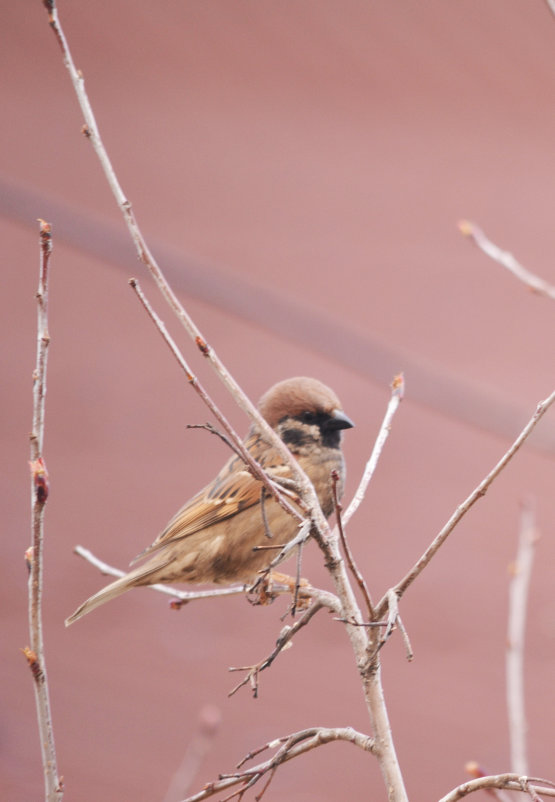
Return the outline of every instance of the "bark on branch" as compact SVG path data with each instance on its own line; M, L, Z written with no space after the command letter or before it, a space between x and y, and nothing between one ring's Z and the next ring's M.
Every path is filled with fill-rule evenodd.
M49 489L49 478L43 454L46 386L47 358L50 337L48 331L48 292L49 264L52 247L51 225L40 219L40 263L38 291L36 295L38 312L36 367L33 376L33 418L30 438L31 498L32 523L31 528L31 545L25 555L29 571L28 589L30 645L23 649L33 677L45 786L45 799L49 802L59 802L63 796L63 783L58 774L45 659L42 623L44 515Z

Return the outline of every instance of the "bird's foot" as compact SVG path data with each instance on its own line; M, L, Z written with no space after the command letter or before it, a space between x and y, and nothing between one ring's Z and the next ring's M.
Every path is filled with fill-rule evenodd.
M280 572L271 571L263 576L252 586L248 597L250 602L254 605L267 605L271 603L280 595L287 592L293 596L293 606L295 611L304 610L310 606L311 600L311 595L306 592L311 586L308 580L301 578L298 583L296 579Z

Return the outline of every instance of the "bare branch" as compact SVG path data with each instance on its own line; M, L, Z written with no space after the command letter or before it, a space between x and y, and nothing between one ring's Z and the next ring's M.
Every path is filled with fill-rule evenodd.
M530 502L522 504L518 547L516 560L512 567L512 576L509 591L509 609L506 663L507 685L507 700L511 749L511 768L520 775L526 775L528 771L528 762L526 752L526 735L527 731L524 702L524 649L526 622L526 611L535 544L537 539L534 510Z
M473 223L462 220L459 224L459 230L473 241L485 254L505 268L535 293L555 301L555 287L523 267L510 252L501 249L488 239L482 230ZM554 8L549 0L550 7Z
M262 487L261 492L260 505L261 513L265 534L268 539L272 539L273 535L268 521L266 510L266 505L265 501L266 497L266 491L265 487Z
M488 776L488 772L483 769L476 761L470 761L465 764L465 769L473 778L482 778ZM493 788L488 788L487 793L499 801L497 802L511 802L512 798L511 793L503 789Z
M325 607L338 614L341 609L338 598L329 592L308 586L302 586L302 595L313 599L313 603L293 625L284 627L277 640L274 650L265 658L255 665L228 669L232 671L247 671L246 677L227 695L232 696L243 686L250 682L255 698L258 694L258 674L270 666L281 651L285 649L296 633L310 621L319 610ZM191 601L237 595L244 595L251 590L245 586L233 586L201 591L180 591L172 587L160 584L144 586L149 589L170 596L173 600L170 607L177 609ZM88 550L81 546L76 546L74 552L99 569L102 574L120 578L125 575L125 572L110 565L99 559ZM283 590L275 589L275 593L289 592L288 587Z
M368 461L358 488L353 498L348 507L342 516L343 526L345 527L354 513L355 513L363 499L376 467L391 428L393 418L404 396L404 391L405 387L403 374L398 374L393 380L391 387L392 391L390 400L383 420L371 455Z
M477 791L497 788L539 794L555 798L555 783L550 781L538 778L524 777L514 773L507 773L498 775L491 775L474 779L462 784L440 799L439 802L456 802L466 796Z
M388 615L385 629L376 648L380 649L387 642L396 625L399 627L405 647L407 659L410 662L414 656L408 635L399 613L398 604L398 597L394 589L389 589L386 594L387 602L387 611Z
M349 727L343 728L331 728L315 727L285 736L270 742L250 753L238 765L238 771L227 775L222 774L218 781L207 784L202 791L188 798L182 802L199 802L237 785L243 786L237 791L224 799L228 800L235 796L240 799L246 790L254 785L269 772L273 774L280 765L309 751L325 744L340 740L349 742L368 752L372 752L374 748L374 741L368 736L356 731ZM239 770L245 763L267 749L277 749L276 753L266 761L248 769ZM256 798L261 799L261 794Z
M546 0L548 7L555 16L555 0Z
M174 609L178 609L182 606L192 601L209 598L213 598L236 595L245 595L247 591L246 585L239 585L200 591L180 591L172 587L160 584L155 584L144 586L147 588L169 596L175 601L170 605ZM74 552L99 569L102 574L119 578L124 576L126 572L116 568L104 562L98 558L89 550L81 546L76 546Z
M275 544L255 547L255 550L264 550L279 549L279 552L266 569L263 570L259 579L251 586L251 590L256 590L259 585L264 581L278 564L284 561L287 557L295 548L300 547L307 541L311 533L311 521L306 519L300 524L298 534L291 540L284 544Z
M535 788L531 785L529 779L525 776L521 776L520 781L522 791L528 793L528 794L534 802L542 802Z
M241 439L229 422L203 387L188 365L180 350L166 328L164 323L153 309L136 279L132 278L129 282L141 303L186 375L187 380L226 431L233 448L239 455L250 469L253 475L262 482L264 486L288 514L300 521L304 520L302 515L287 500L279 488L253 458Z
M228 694L229 697L233 696L237 691L248 683L251 687L254 698L258 698L258 676L260 672L271 666L278 654L291 645L293 637L302 627L306 626L316 613L325 606L323 601L316 598L311 605L293 625L288 625L283 628L276 642L275 647L269 655L258 663L251 666L237 667L230 667L229 672L245 671L246 675Z
M240 457L240 453L230 439L224 434L217 429L212 424L207 422L203 424L187 424L186 427L188 429L194 429L205 430L214 435L220 439L233 451Z
M295 616L298 608L300 589L302 581L301 573L302 565L302 559L304 543L299 543L297 550L295 581L294 595L290 610L292 618Z
M397 612L397 622L405 648L406 657L408 661L413 661L414 654L408 633L401 618Z
M370 621L374 621L374 611L369 591L366 583L356 564L345 535L341 512L342 508L337 493L337 483L339 478L337 472L334 471L332 475L332 488L336 518L336 524L344 553L350 570L358 584L366 604L368 614Z
M468 511L487 491L490 485L506 466L531 433L537 424L555 400L555 390L548 398L539 403L534 414L512 445L496 465L456 510L414 566L394 588L395 593L400 598L428 564L459 522ZM387 597L383 597L376 609L376 618L381 618L384 614L387 607Z
M48 296L49 262L52 249L51 225L40 219L40 257L39 284L36 297L38 310L37 337L37 359L33 379L33 418L30 439L31 462L31 503L32 519L31 546L25 554L29 572L28 590L30 645L23 650L33 676L45 787L46 802L59 802L63 796L63 783L58 773L47 677L42 626L43 554L44 536L44 513L49 490L48 475L43 455L46 386L47 356L50 339L48 331Z

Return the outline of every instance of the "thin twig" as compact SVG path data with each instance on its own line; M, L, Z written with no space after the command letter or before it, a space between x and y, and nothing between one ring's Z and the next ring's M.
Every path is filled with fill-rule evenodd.
M548 7L555 16L555 0L546 0Z
M232 696L241 688L250 683L252 689L254 698L258 698L258 676L260 672L271 666L274 661L280 652L290 645L293 638L300 629L308 624L315 614L325 606L323 601L316 598L311 605L293 625L289 625L283 628L276 642L275 647L269 655L258 663L251 666L233 667L228 668L230 672L245 671L246 673L245 677L228 693L228 697Z
M405 646L406 657L409 662L413 660L414 654L408 633L405 627L401 616L397 613L397 622L402 638L403 642Z
M356 731L349 727L343 728L330 728L317 727L308 729L274 740L255 750L244 758L238 765L238 771L230 774L222 774L218 781L207 784L202 791L188 798L182 802L199 802L236 785L243 786L225 799L230 799L245 792L269 772L273 773L282 764L322 745L340 740L349 742L368 752L374 752L374 740L365 734ZM239 770L244 763L267 749L277 749L276 753L266 761L247 769Z
M302 563L302 556L304 543L299 543L297 553L295 583L294 594L291 609L291 616L294 617L297 611L301 583Z
M367 463L359 485L348 507L342 515L343 526L346 527L348 522L357 509L364 498L367 488L375 470L385 443L390 432L393 418L404 396L405 387L403 373L396 375L391 385L391 395L390 400L370 457Z
M345 535L342 518L342 509L337 492L337 486L339 478L338 474L335 470L332 474L332 490L336 519L336 523L343 550L350 570L358 584L364 599L367 608L369 620L374 621L374 610L369 591L366 583L356 564Z
M534 510L531 502L522 504L517 556L512 568L512 574L509 592L509 607L506 664L507 688L507 700L511 754L511 769L520 775L526 775L528 771L526 740L527 733L524 700L524 654L527 602L535 545L537 539Z
M180 350L168 331L163 321L155 312L136 279L132 278L129 283L142 305L173 354L186 376L187 380L226 431L234 449L249 468L254 476L258 479L286 512L298 520L303 521L303 517L296 508L289 503L280 489L254 459L235 430L206 391L196 376L192 371Z
M29 570L29 614L30 646L23 649L33 676L45 787L45 799L49 802L60 801L63 796L63 782L58 773L43 641L42 618L44 521L45 507L49 491L48 475L43 455L47 362L48 349L50 338L48 331L48 296L49 262L52 249L51 225L40 219L40 262L38 291L36 296L38 311L37 334L37 358L33 381L33 418L30 438L31 468L31 503L32 515L31 546L25 554Z
M235 445L231 440L231 439L217 429L212 424L208 422L204 424L186 424L186 429L200 429L205 430L221 439L225 444L239 456L241 457L241 452L237 449Z
M520 783L522 791L528 794L531 798L533 802L541 802L540 798L534 787L530 783L529 778L525 776L520 776Z
M409 587L425 568L462 518L479 499L484 496L492 482L499 475L529 436L537 424L555 400L555 391L547 398L538 404L534 414L512 445L495 466L457 509L419 559L413 567L393 589L400 599ZM387 608L387 598L385 595L376 607L376 617L381 618Z
M379 649L388 640L396 624L399 615L398 608L398 598L394 590L390 589L386 592L387 600L387 610L388 614L387 619L387 625L381 636L381 641L379 645Z
M478 226L468 221L460 221L459 230L473 241L485 254L505 268L535 293L555 301L555 287L531 272L519 263L511 253L503 250L493 243ZM548 0L548 3L553 10L554 6Z
M261 515L263 523L264 529L265 534L268 539L272 539L273 536L270 528L269 523L266 512L266 506L265 502L266 496L266 488L263 486L261 489L261 496L260 501Z
M339 617L333 619L343 624L349 624L352 626L364 627L369 628L384 628L388 627L389 623L387 620L383 621L359 622Z
M477 791L497 788L523 792L523 782L528 786L527 793L531 790L537 794L546 796L555 797L555 783L544 779L528 777L523 777L514 773L508 773L497 775L491 775L474 779L460 785L439 800L439 802L455 802L468 795Z
M170 605L174 609L178 609L182 606L192 601L203 599L237 595L245 595L247 591L246 585L238 585L201 591L180 591L172 587L160 584L146 585L148 589L156 591L171 597L175 601ZM74 553L80 556L100 570L102 574L119 578L125 576L126 572L112 566L96 557L90 550L78 545L74 549Z
M408 634L400 616L398 606L398 599L397 595L393 589L389 589L386 594L387 602L387 619L385 628L375 649L379 651L385 644L391 635L396 626L399 628L405 647L407 660L412 661L414 655Z
M265 580L276 566L286 559L290 552L297 547L301 547L311 535L311 521L306 519L300 524L298 534L291 540L284 544L276 544L254 547L256 551L276 549L281 549L277 555L267 567L260 572L260 576L249 589L253 591Z

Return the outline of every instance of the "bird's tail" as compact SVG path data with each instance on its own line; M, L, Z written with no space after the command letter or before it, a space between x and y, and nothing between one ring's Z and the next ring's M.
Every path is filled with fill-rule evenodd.
M171 560L162 561L158 560L148 562L144 565L132 571L108 585L92 596L77 608L77 610L65 620L66 627L70 625L85 615L103 604L135 587L145 584L151 584L153 580L152 577L159 569L163 569Z
M81 604L65 621L66 627L73 623L88 613L112 599L124 593L133 587L136 583L131 580L129 575L125 575L105 587Z

